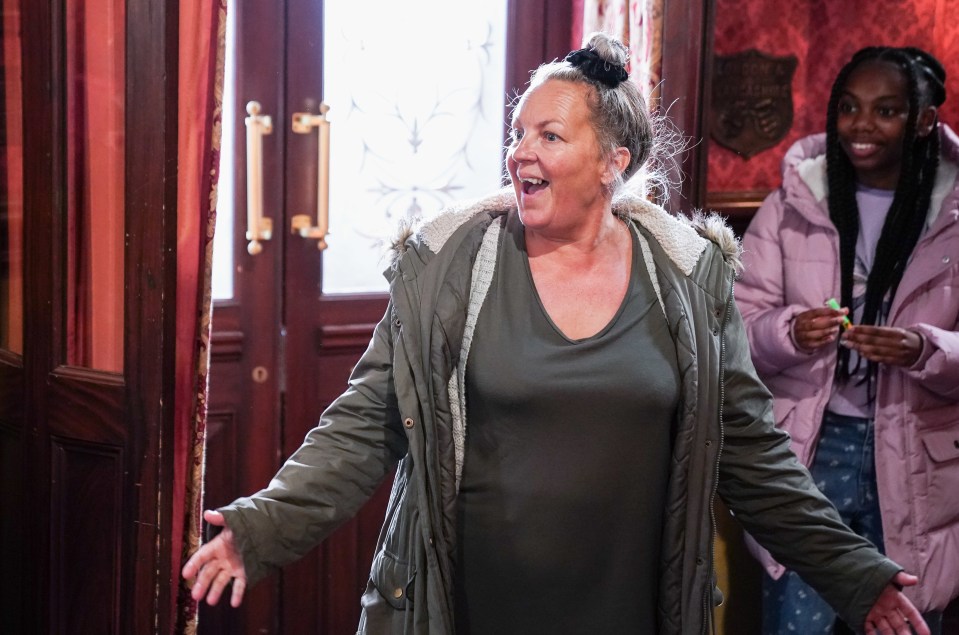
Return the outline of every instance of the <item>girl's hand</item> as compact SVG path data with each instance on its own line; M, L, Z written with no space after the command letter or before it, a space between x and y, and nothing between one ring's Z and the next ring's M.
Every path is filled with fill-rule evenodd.
M836 341L839 334L839 328L844 318L848 313L848 309L844 308L837 310L827 307L822 307L807 310L798 314L793 318L792 335L797 347L807 351L813 351Z
M856 325L847 330L842 336L841 344L857 351L860 355L871 361L893 366L908 367L915 363L922 351L923 339L917 332L907 329L892 327L861 325Z

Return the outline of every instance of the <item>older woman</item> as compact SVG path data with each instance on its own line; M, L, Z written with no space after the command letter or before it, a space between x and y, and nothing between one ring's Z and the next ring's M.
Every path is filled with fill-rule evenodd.
M647 160L653 134L640 92L626 79L624 46L600 33L583 49L537 70L515 109L507 165L514 191L452 209L399 241L391 272L390 306L344 392L265 490L204 516L225 529L188 561L183 575L197 578L192 595L215 603L232 579L232 604L239 605L246 585L303 554L354 513L395 465L395 483L362 606L361 633L705 633L717 593L712 584L713 497L717 491L741 521L769 550L809 579L849 622L907 634L909 619L925 634L920 616L896 586L916 581L845 527L788 449L788 439L772 425L770 395L755 376L732 294L739 244L717 218L687 222L640 198L613 195Z

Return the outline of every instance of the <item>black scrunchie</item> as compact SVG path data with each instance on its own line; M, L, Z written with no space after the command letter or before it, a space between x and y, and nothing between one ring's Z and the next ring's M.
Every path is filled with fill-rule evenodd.
M591 48L585 48L570 52L564 59L575 67L580 69L587 78L601 83L611 88L615 88L622 82L628 79L628 74L623 65L615 64L603 59Z

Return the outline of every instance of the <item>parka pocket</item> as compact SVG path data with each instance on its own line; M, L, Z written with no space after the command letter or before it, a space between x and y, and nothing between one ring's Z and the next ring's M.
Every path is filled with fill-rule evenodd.
M413 473L411 469L411 459L407 455L398 466L393 488L377 551L372 564L370 579L372 588L367 591L378 592L386 603L396 610L405 610L411 607L415 568L413 564L418 514ZM364 603L371 602L376 598L364 596Z
M371 569L371 575L361 599L361 616L358 631L358 635L373 635L405 632L405 626L412 617L413 599L413 591L415 579L415 568L382 548L375 557Z
M375 557L372 567L371 578L372 584L382 597L394 610L406 610L412 607L415 572L414 568L410 563L400 560L385 550L381 550Z
M371 578L368 583L365 591L361 598L361 613L357 635L377 635L387 633L404 633L404 625L409 615L406 610L396 608L377 588Z
M943 429L923 431L922 442L926 455L926 505L927 529L932 530L949 525L959 523L959 498L955 495L959 488L959 427L953 426Z

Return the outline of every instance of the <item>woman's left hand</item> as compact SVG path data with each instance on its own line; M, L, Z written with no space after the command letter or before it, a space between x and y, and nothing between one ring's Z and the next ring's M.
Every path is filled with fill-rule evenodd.
M862 325L856 325L845 331L840 339L842 344L856 351L863 357L874 362L890 365L908 367L915 363L922 351L922 337L916 332L905 328Z
M930 630L919 612L911 602L898 588L915 585L918 581L917 577L900 571L884 589L866 617L865 632L870 635L930 635Z

